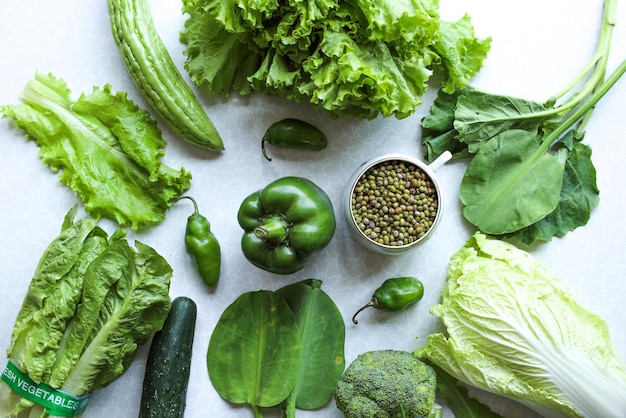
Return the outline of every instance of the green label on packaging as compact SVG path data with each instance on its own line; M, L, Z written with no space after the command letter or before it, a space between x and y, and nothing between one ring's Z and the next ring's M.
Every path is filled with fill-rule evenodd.
M73 417L85 411L89 400L90 394L78 397L70 395L61 391L52 388L44 383L36 383L26 375L20 371L18 367L13 363L9 361L0 379L8 384L14 392L23 397L44 407L47 414L51 415L67 417Z

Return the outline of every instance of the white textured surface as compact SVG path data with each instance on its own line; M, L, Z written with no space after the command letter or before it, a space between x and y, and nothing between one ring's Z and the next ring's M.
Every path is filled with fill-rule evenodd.
M199 309L186 417L250 417L253 413L246 407L231 406L219 398L209 382L204 357L210 335L223 309L245 290L272 289L311 276L324 281L323 289L335 300L346 320L346 359L349 364L362 351L387 348L411 350L421 345L438 323L427 311L438 299L450 256L463 245L473 231L461 217L457 191L466 163L451 163L438 170L446 206L444 218L433 236L418 251L395 259L365 251L349 238L339 206L346 180L360 163L381 153L402 152L419 156L419 121L428 111L434 92L430 91L416 115L404 120L335 121L303 104L295 105L274 97L203 98L206 109L223 136L227 149L220 157L189 146L164 129L168 144L165 163L174 167L184 166L194 174L190 193L196 197L203 213L208 217L224 251L222 279L214 293L205 290L183 248L182 237L191 206L183 203L174 206L162 224L146 232L129 235L155 247L174 267L171 296L186 295L195 299ZM492 50L483 70L472 84L492 92L543 100L560 89L577 74L594 49L602 6L601 0L531 0L523 2L441 0L441 13L445 19L456 19L468 11L480 36L493 36ZM583 305L607 320L615 343L626 357L626 279L626 260L623 239L626 228L623 205L624 181L626 80L622 80L601 102L587 128L586 142L592 146L602 200L587 226L533 250L533 254L566 282ZM51 72L65 80L75 96L108 83L145 106L127 75L110 34L105 0L51 0L30 2L3 0L0 6L0 37L3 47L0 69L0 104L18 104L20 91L36 71ZM41 164L34 142L28 142L9 120L0 122L0 266L0 351L7 347L14 320L34 268L45 247L57 235L65 212L76 202L73 192L59 184L56 175ZM297 274L285 277L272 275L249 265L238 248L241 232L235 220L240 201L249 193L284 175L307 176L327 191L334 203L339 225L333 241L321 256ZM328 133L330 146L321 153L302 153L272 148L273 162L266 162L260 153L260 137L271 122L286 117L298 117L315 123ZM142 347L131 369L111 386L96 393L84 417L136 418L147 347ZM382 280L395 275L416 275L425 282L426 294L422 302L401 314L390 315L372 310L362 313L358 327L351 324L350 317L368 298ZM152 12L162 37L181 69L184 61L178 35L184 21L178 1L151 0ZM626 55L626 9L619 10L610 70ZM524 409L501 400L490 401L507 418L534 416ZM298 416L341 417L332 402L320 412L298 412Z

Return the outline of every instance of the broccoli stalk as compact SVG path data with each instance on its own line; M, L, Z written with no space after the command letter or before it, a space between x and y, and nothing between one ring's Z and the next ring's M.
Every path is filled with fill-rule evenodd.
M411 353L402 351L390 350L380 350L362 353L352 362L338 381L334 389L334 397L337 408L342 411L346 418L360 418L364 417L379 418L412 418L416 417L431 418L442 418L441 406L435 403L436 379L436 372L432 367L421 361Z

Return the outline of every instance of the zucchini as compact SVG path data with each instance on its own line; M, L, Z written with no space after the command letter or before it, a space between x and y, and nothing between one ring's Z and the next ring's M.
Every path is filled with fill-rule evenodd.
M176 418L183 417L185 407L187 386L189 379L197 309L195 302L187 297L177 297L172 303L170 311L162 329L154 334L148 357L142 390L139 418Z
M108 0L109 15L113 36L125 66L138 89L156 114L181 138L197 146L214 151L224 150L224 146L220 135L195 95L178 70L157 31L149 9L148 0Z

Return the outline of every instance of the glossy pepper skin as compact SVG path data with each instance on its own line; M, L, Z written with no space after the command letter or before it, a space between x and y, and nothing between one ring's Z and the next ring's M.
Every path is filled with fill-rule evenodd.
M424 287L421 281L414 277L406 276L408 277L397 277L388 279L383 282L380 287L376 289L369 302L358 310L354 315L352 319L353 323L357 324L356 316L365 309L371 307L382 310L395 312L403 310L407 306L420 300L424 294Z
M210 287L216 286L220 278L221 268L221 248L217 239L211 231L210 223L206 217L199 213L197 204L194 199L188 196L182 196L181 199L186 198L192 201L194 206L194 213L188 217L185 234L185 246L187 253L191 256L195 263L198 271L204 282Z
M261 146L263 154L268 161L272 160L267 154L265 148L266 143L281 147L310 150L321 150L327 147L327 137L322 131L315 126L307 122L298 119L288 118L274 123L269 127L263 136Z
M303 268L309 260L327 246L334 234L336 227L336 222L332 204L327 194L309 179L291 176L278 179L269 184L264 188L249 195L242 203L238 212L238 221L244 232L241 242L243 254L253 265L270 272L278 274L291 274Z

